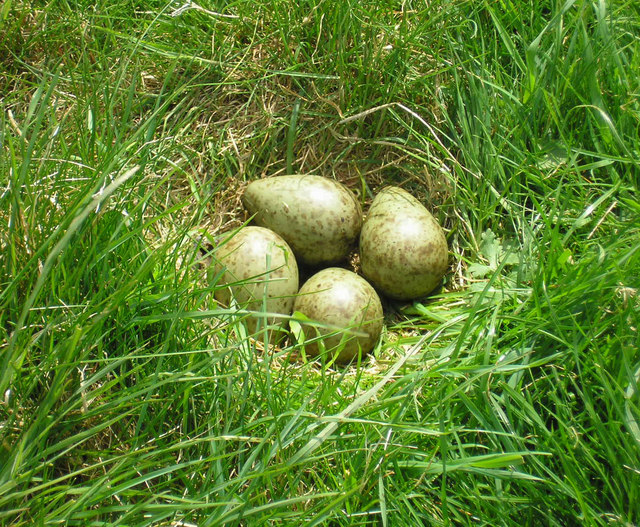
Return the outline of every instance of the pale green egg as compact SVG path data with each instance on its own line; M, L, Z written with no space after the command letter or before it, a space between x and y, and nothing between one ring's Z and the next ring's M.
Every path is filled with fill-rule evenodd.
M373 349L381 334L383 323L383 311L380 299L374 289L365 279L350 271L340 268L327 268L315 274L302 285L294 304L294 313L300 313L312 323L301 323L305 337L305 351L311 358L321 353L322 349L315 337L328 335L321 340L328 359L339 351L336 361L342 363L348 362L360 354L361 358Z
M410 300L426 296L441 283L448 265L448 249L446 239L442 228L431 214L417 199L407 192L397 187L386 187L374 198L360 234L360 258L363 275L380 291L390 298L405 300Z
M248 328L253 333L259 326L258 321L266 321L270 325L284 325L287 316L291 314L295 296L298 291L299 279L297 262L289 245L276 233L266 228L250 226L241 229L228 238L222 240L215 253L215 261L209 272L210 281L218 276L218 288L215 293L216 300L229 307L233 296L238 307L256 313L248 318ZM262 313L270 313L275 315L266 318ZM275 314L286 315L280 318Z
M335 180L315 175L287 175L266 178L254 181L247 186L242 198L243 204L250 214L255 215L253 221L257 225L269 228L281 235L290 245L300 263L312 266L329 265L345 260L355 245L362 225L362 212L360 204L350 190Z

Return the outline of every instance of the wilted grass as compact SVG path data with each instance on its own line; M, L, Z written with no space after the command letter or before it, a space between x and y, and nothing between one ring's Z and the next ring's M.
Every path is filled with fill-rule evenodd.
M0 226L0 416L0 523L8 525L57 524L74 525L632 525L640 522L639 239L640 12L636 3L541 2L291 2L281 1L222 4L4 2L0 7ZM198 246L203 231L221 232L246 221L238 199L245 181L290 172L316 173L341 180L366 204L384 184L400 184L425 202L447 229L452 264L442 291L411 305L386 302L386 328L380 346L359 366L339 369L288 359L301 351L291 342L268 354L248 334L241 315L216 305Z

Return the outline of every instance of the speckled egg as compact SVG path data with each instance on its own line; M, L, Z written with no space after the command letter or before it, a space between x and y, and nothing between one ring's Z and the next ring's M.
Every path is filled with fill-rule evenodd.
M255 214L254 223L271 229L279 234L289 243L300 263L315 266L332 264L345 260L357 240L362 224L362 210L360 204L350 190L335 180L313 175L285 175L266 178L254 181L247 186L242 198L243 204L251 215Z
M221 286L215 293L216 300L229 307L232 294L239 307L252 311L290 315L299 285L298 266L291 248L278 234L266 228L250 226L241 229L228 238L222 240L215 253L215 263L209 271L210 280L218 279L217 285ZM259 327L258 322L263 320L259 315L248 318L248 329L253 332ZM276 317L267 318L269 324L282 324L283 320Z
M363 278L348 270L333 267L325 269L317 273L302 285L294 304L294 313L299 312L320 325L303 324L306 342L304 351L311 357L317 356L321 351L317 341L308 341L319 335L331 335L322 339L328 357L332 357L332 351L337 352L344 339L344 345L335 361L342 363L349 362L360 353L362 357L372 350L379 338L383 324L383 312L380 299L372 286Z
M363 274L377 289L389 297L402 300L410 300L425 296L440 284L448 265L448 249L446 239L442 228L431 214L417 199L407 192L397 187L386 187L375 197L363 226L360 237L360 258Z

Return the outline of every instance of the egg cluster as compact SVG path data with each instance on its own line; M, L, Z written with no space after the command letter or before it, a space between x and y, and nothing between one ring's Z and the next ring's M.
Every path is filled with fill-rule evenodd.
M383 308L376 289L389 298L409 300L425 296L440 283L447 267L448 248L442 228L424 206L409 193L397 187L386 187L375 197L364 222L361 206L349 189L334 180L314 175L291 175L266 178L250 183L241 198L255 225L243 228L224 239L217 248L215 263L210 270L210 278L218 283L216 299L228 306L233 298L239 307L264 314L249 318L249 331L256 331L260 319L276 327L294 311L301 329L297 334L304 342L305 353L311 356L327 353L338 362L348 362L371 351L379 338L383 324ZM363 277L338 266L358 243ZM298 263L318 270L299 288Z

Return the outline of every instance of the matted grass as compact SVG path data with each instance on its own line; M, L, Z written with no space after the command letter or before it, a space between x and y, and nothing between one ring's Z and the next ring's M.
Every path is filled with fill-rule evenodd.
M5 2L0 5L0 432L0 525L634 525L640 523L640 300L640 210L638 188L640 161L640 10L636 2L339 2L335 0L174 3L151 2ZM217 306L203 272L207 262L197 248L203 232L218 233L247 221L238 199L245 183L258 177L298 172L319 174L345 182L366 206L383 185L398 184L420 198L446 227L452 263L443 288L422 301L409 304L386 302L386 329L376 351L359 365L338 369L291 359L301 352L290 340L270 353L247 333L242 314Z

